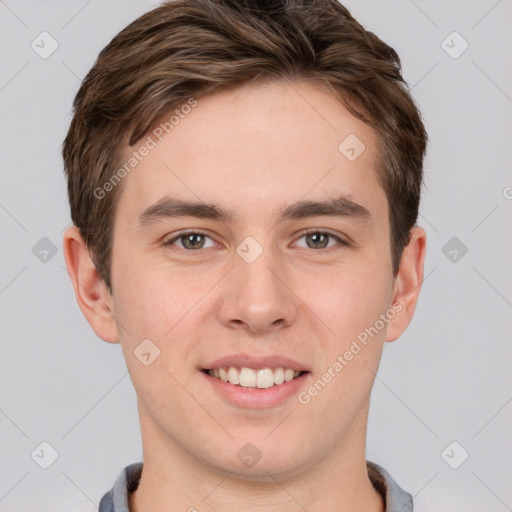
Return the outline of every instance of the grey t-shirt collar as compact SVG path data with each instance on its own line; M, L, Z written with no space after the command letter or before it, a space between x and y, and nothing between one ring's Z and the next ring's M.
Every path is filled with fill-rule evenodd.
M413 505L412 496L401 488L384 468L372 462L367 461L367 466L369 477L374 487L383 497L385 504L385 512L413 512ZM105 494L102 498L99 505L99 512L129 512L128 494L137 489L141 475L143 466L143 462L136 462L125 467L118 476L112 489Z

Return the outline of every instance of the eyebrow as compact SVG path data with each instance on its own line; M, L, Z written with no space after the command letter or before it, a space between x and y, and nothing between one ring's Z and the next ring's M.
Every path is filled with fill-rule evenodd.
M236 213L213 203L185 200L175 197L165 196L147 208L139 215L138 222L140 226L145 227L159 221L171 218L190 217L220 221L229 224L237 223L239 218ZM299 219L318 216L332 216L355 219L366 222L371 221L371 214L367 208L353 201L346 194L341 196L324 200L300 200L289 205L283 205L276 210L276 223L294 219Z

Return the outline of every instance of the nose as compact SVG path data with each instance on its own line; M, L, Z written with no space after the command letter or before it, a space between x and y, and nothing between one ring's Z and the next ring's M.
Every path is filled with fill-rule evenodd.
M296 319L299 300L293 292L283 266L279 262L271 249L266 249L252 263L236 255L233 268L223 281L222 302L218 312L220 321L229 328L243 330L256 334L270 333L291 325Z

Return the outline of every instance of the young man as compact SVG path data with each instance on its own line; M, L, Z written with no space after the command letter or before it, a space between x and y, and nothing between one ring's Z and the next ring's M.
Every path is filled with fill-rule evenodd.
M223 511L271 511L411 512L412 499L382 467L365 459L365 444L370 395L384 344L402 335L414 312L423 276L426 232L416 225L427 137L420 115L403 82L396 52L364 28L336 0L255 2L228 0L171 0L136 20L109 43L84 81L74 103L74 115L63 149L73 224L62 238L66 261L79 306L96 334L109 343L120 343L138 398L144 460L127 466L100 502L100 512Z

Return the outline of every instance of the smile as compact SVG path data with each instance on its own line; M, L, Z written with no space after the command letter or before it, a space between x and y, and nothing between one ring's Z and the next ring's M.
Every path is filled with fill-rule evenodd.
M246 388L254 388L267 389L275 386L279 386L285 383L293 380L305 372L297 371L291 368L272 368L254 369L246 367L239 368L231 366L217 369L210 369L202 370L210 376L233 385Z

